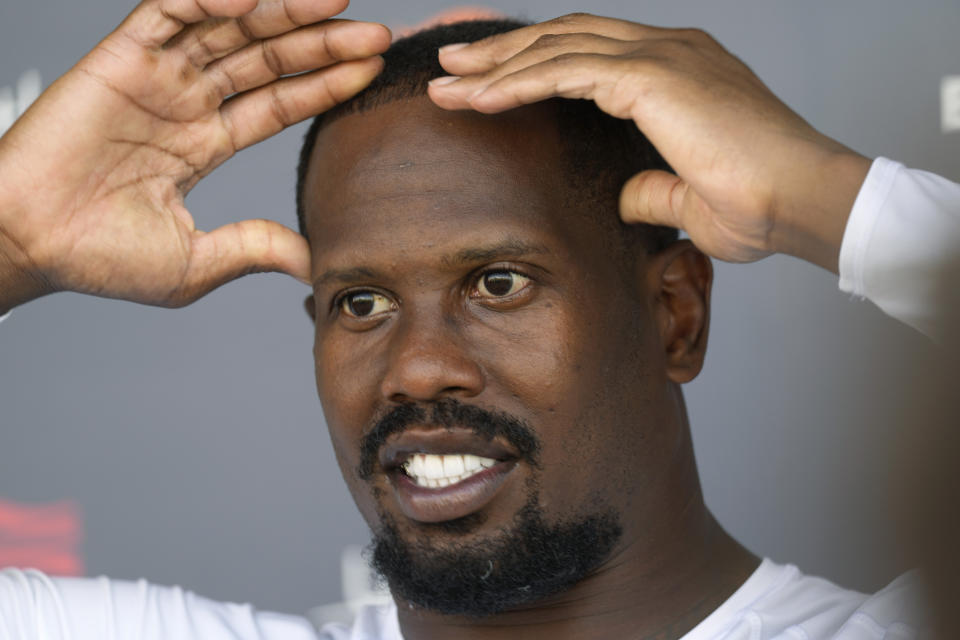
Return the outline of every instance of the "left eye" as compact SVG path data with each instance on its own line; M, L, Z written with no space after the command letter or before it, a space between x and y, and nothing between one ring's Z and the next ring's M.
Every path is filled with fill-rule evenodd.
M503 298L518 292L525 288L530 283L530 278L512 271L503 270L487 272L481 276L477 284L477 291L481 297L488 298Z
M355 318L368 318L391 310L393 307L390 300L385 296L374 292L366 291L361 291L345 295L340 303L341 309L349 316Z

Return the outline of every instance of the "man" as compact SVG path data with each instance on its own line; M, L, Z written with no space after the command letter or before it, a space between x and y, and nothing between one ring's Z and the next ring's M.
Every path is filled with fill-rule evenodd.
M706 343L711 266L702 253L741 262L784 251L837 271L848 217L872 163L817 133L776 99L746 68L703 33L655 29L618 20L577 15L531 27L486 22L423 34L387 53L387 75L358 100L332 112L311 129L301 168L301 222L309 242L278 225L248 221L202 235L181 203L184 193L231 152L353 95L378 73L387 32L373 24L321 22L341 7L330 3L144 2L119 29L48 92L1 143L0 312L53 290L67 289L158 304L180 305L249 270L277 269L311 282L318 388L344 478L375 535L374 562L387 579L399 606L362 615L351 637L642 637L685 638L913 636L922 629L909 576L870 598L752 557L717 525L702 502L679 385L698 374ZM202 601L175 591L115 583L51 582L29 574L10 574L2 619L19 631L150 637L311 637L301 622ZM589 99L610 116L633 122L652 141L611 134L624 126L581 105L542 101L557 97ZM601 143L592 151L618 160L595 159L563 125L594 122ZM654 227L623 227L614 218L617 197L623 221L673 224L686 229L697 248ZM440 62L448 73L421 95L434 65L414 62L441 45ZM22 196L36 182L55 186L32 200ZM332 63L320 72L278 79L314 67L318 59ZM619 159L628 139L637 158ZM628 171L622 194L614 170ZM680 175L667 173L653 146ZM85 132L64 142L59 131ZM157 71L145 81L140 63Z

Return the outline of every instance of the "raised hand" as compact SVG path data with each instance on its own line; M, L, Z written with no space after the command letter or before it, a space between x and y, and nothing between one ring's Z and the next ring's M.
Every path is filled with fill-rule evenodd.
M703 31L654 28L621 20L576 14L493 37L468 45L451 45L440 50L440 63L452 75L433 81L429 95L440 107L493 113L554 97L590 99L612 116L633 120L679 175L655 171L640 173L626 184L621 197L621 216L625 221L664 224L684 229L701 250L723 260L742 262L756 260L777 251L792 254L836 272L840 244L849 211L869 167L869 161L816 131L783 103L747 67Z
M184 203L185 194L202 178L236 152L345 100L366 86L383 67L377 54L389 47L390 33L383 25L328 19L345 9L348 0L144 0L115 31L51 86L0 140L0 312L51 291L69 290L163 306L184 306L227 281L254 271L281 271L307 281L310 255L303 237L282 225L267 220L245 220L206 233L198 230Z

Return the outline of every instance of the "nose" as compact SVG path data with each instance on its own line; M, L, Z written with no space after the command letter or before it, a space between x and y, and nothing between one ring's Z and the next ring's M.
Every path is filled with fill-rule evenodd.
M390 348L387 369L381 383L382 398L392 402L430 402L449 397L469 398L480 394L485 384L485 378L482 368L466 349L465 341L454 323L442 318L427 322L425 318L408 316L395 330Z

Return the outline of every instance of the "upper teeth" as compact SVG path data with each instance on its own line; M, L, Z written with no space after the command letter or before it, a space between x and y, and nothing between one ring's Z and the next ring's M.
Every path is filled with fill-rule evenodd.
M497 460L469 454L438 455L418 453L411 456L402 466L406 474L419 486L434 488L445 487L458 482L496 464Z

